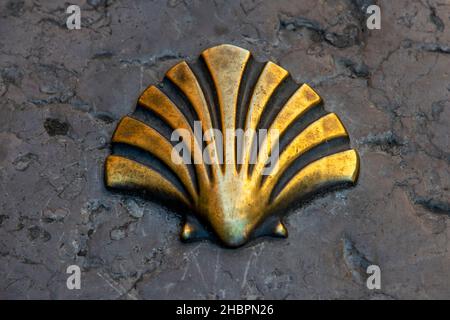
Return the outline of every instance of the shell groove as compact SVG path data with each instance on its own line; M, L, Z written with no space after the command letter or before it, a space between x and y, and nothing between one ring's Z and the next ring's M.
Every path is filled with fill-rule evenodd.
M283 210L294 203L327 188L356 182L359 170L358 152L350 148L347 131L335 113L326 113L318 94L306 84L299 86L290 78L288 72L272 62L262 63L255 61L247 50L231 45L221 45L205 50L197 63L181 62L172 67L159 85L148 87L139 98L135 113L120 120L112 139L113 153L105 161L105 179L107 187L129 190L144 190L153 197L175 200L186 210L186 220L181 232L181 239L188 241L213 236L226 246L236 247L244 244L253 237L266 235L286 237L288 232L281 220ZM174 143L170 135L179 128L189 133L183 140L192 164L173 154ZM261 129L278 132L279 136L275 138L268 136L258 139L256 132ZM279 153L269 175L263 174L271 154ZM195 123L199 123L201 135L210 132L210 139L205 142L195 134ZM248 138L241 141L230 134L240 129L249 133ZM252 149L255 143L259 144L259 150L252 159ZM222 140L210 129L218 129L223 136ZM200 161L217 159L220 153L222 161Z

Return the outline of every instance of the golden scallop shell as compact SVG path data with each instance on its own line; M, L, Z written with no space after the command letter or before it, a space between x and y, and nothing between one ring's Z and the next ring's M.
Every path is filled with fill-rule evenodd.
M262 63L255 61L247 50L231 45L221 45L205 50L196 63L181 62L170 68L160 86L149 86L139 98L135 112L121 120L112 138L113 154L106 159L105 170L105 181L109 188L144 191L152 197L165 199L166 203L179 203L184 210L185 222L180 235L183 240L194 240L213 236L226 246L235 247L243 245L251 238L267 235L286 237L287 231L281 219L288 206L328 188L356 182L359 170L359 160L357 152L349 148L348 135L337 115L324 111L320 96L306 84L299 86L290 78L287 71L272 62ZM170 138L172 130L183 129L190 133L190 158L195 159L202 157L205 143L194 136L193 127L194 121L200 121L203 134L213 128L220 129L226 141L228 129L256 130L260 129L277 130L280 134L279 139L261 139L262 149L273 151L275 146L279 146L279 155L276 165L267 177L263 172L270 153L260 152L254 162L250 164L250 153L255 137L237 146L237 139L231 144L218 144L215 140L206 147L207 153L213 160L219 151L224 157L223 163L196 161L192 164L174 160L172 152L174 145ZM241 156L243 161L231 161ZM243 151L237 156L238 146Z

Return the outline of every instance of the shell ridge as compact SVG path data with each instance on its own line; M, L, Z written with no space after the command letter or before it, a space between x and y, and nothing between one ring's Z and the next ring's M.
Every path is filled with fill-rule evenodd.
M255 138L256 130L262 114L267 105L268 102L273 94L288 75L288 72L282 68L271 62L267 62L262 72L259 77L255 87L253 91L249 106L247 110L245 125L245 131L250 130L250 136L248 139L244 139L244 146L243 150L244 156L243 164L244 175L248 175L249 166L255 145Z
M190 107L193 109L201 123L202 131L202 136L203 136L212 129L212 121L208 105L200 85L195 74L186 62L182 61L170 69L166 74L166 75L188 99L190 103ZM217 179L219 164L218 162L211 159L217 159L217 152L216 143L210 143L208 146L206 156L209 157L208 162L211 167L209 171L214 179ZM214 130L210 134L212 141L216 141ZM198 141L199 144L203 146L203 141ZM201 137L194 137L198 140Z
M262 190L271 193L280 185L289 172L291 177L311 163L323 157L331 155L336 151L331 147L334 143L339 150L343 148L348 149L346 145L341 143L343 138L348 138L347 132L337 116L333 113L329 113L312 123L293 139L281 153L277 162L269 176L264 180ZM296 167L295 164L306 159L306 161L300 168L290 169ZM318 152L319 149L323 149L323 152Z
M255 87L259 77L262 72L265 65L264 63L257 61L254 57L250 55L249 59L245 67L239 87L237 107L236 114L235 125L235 129L245 131L245 122L248 109L252 95L251 95ZM237 141L237 137L235 140L236 155L237 173L241 172L242 163L244 158L243 147L244 149L244 141ZM238 149L240 152L238 155Z
M205 189L209 186L210 180L205 163L202 161L196 161L196 159L202 159L202 146L195 137L192 127L185 115L183 113L167 95L159 89L154 86L150 86L141 96L139 99L139 105L153 112L172 128L174 130L181 129L188 130L190 142L187 146L191 156L192 164L193 162L200 189Z
M322 188L345 183L354 183L358 177L359 169L359 157L354 149L350 149L323 157L309 164L298 172L296 174L277 195L270 194L273 199L271 205L274 207L283 202L288 198L291 193L295 192L297 201L307 195L316 192Z
M279 178L288 168L291 163L301 157L309 151L332 140L339 138L348 137L347 133L335 113L330 113L320 118L311 124L290 142L285 149L281 151L277 164L271 174L271 179L266 180L265 184L275 183Z
M219 110L221 117L221 127L223 139L223 157L225 170L230 167L234 170L230 172L234 174L236 168L236 151L235 140L228 137L229 133L227 129L235 131L236 125L236 114L239 91L240 84L248 62L250 58L250 52L241 48L229 45L221 45L205 50L202 55L212 78L216 89Z
M192 197L188 189L184 184L180 178L174 170L167 165L164 161L162 161L151 153L140 148L127 144L116 142L113 148L113 155L129 160L143 168L150 170L157 173L160 176L171 183L171 184L188 198L193 200L198 197Z
M193 199L196 199L198 195L187 167L179 155L175 153L178 161L173 162L172 145L163 135L161 135L158 131L144 123L136 119L127 116L122 119L118 125L113 136L112 142L126 144L140 149L151 154L160 160L178 177Z
M129 190L145 190L159 194L166 194L177 199L189 207L191 203L188 195L174 185L171 181L167 179L157 171L147 166L135 161L119 155L111 155L107 157L105 167L105 178L107 187Z
M205 98L206 103L208 107L209 112L212 126L212 128L222 131L222 119L219 108L219 104L216 89L213 81L212 76L202 55L201 54L196 63L189 65L197 79L197 80ZM221 142L216 138L214 142L215 146L214 153L220 152ZM218 165L223 169L222 162Z
M269 122L269 133L276 130L280 136L270 141L265 137L262 144L262 150L267 149L269 151L258 154L257 162L251 175L255 175L254 179L256 184L262 183L265 179L261 175L266 163L271 155L276 144L280 144L280 137L284 135L290 126L298 119L302 117L305 113L319 104L321 99L308 85L304 84L301 86L296 88L295 92L289 96L286 102L282 106L280 110L275 115L273 121ZM304 99L305 93L306 90L311 90L315 95L315 99ZM283 150L278 150L281 154L286 148Z

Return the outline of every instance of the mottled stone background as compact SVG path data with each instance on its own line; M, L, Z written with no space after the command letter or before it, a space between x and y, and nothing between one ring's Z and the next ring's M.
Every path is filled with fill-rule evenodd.
M147 1L73 0L69 2L45 0L0 0L0 298L51 299L59 298L118 299L186 298L201 299L243 298L248 299L359 299L450 298L450 192L450 128L450 2L446 0L367 0L205 1L189 0ZM181 59L193 60L204 49L219 43L231 43L251 50L259 61L271 59L290 71L296 81L309 83L324 97L326 110L337 112L348 129L352 144L361 154L361 175L356 188L332 193L293 212L286 220L291 236L286 240L265 239L236 250L224 249L210 242L183 244L177 239L181 218L162 206L107 191L103 184L103 162L110 152L109 141L118 120L133 110L139 93L148 85L160 81L168 68ZM382 8L382 30L366 30L363 9L374 2ZM380 265L382 273L382 290L370 291L366 288L364 268L369 263ZM82 12L82 30L68 30L65 25L68 4L80 4ZM66 268L74 263L82 268L82 290L66 289Z

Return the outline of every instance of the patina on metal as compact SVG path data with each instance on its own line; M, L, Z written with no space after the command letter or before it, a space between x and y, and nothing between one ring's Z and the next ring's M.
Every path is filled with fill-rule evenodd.
M299 86L290 78L287 71L272 62L262 63L255 61L249 51L232 45L221 45L204 50L197 62L189 63L183 61L170 68L160 86L149 86L139 98L135 112L121 120L112 138L113 154L106 159L105 170L105 180L108 187L127 190L143 190L152 198L164 199L166 204L179 203L184 210L185 221L181 233L181 239L187 241L214 237L227 247L238 247L259 236L287 237L287 230L281 219L287 210L309 197L338 186L352 185L356 182L359 171L359 160L357 152L349 147L348 133L336 114L326 112L318 94L306 84ZM269 153L260 153L255 164L249 164L251 143L246 143L242 146L243 154L243 164L226 160L238 158L236 145L223 144L224 163L206 164L200 160L191 165L172 159L173 142L169 139L171 131L182 128L191 132L190 154L193 159L201 159L205 143L195 138L193 131L193 120L201 121L203 133L214 127L221 130L226 141L226 129L255 129L264 128L280 132L280 140L264 139L262 147L271 150L277 142L280 146L278 163L268 177L262 174ZM206 149L212 160L219 145L211 142Z

